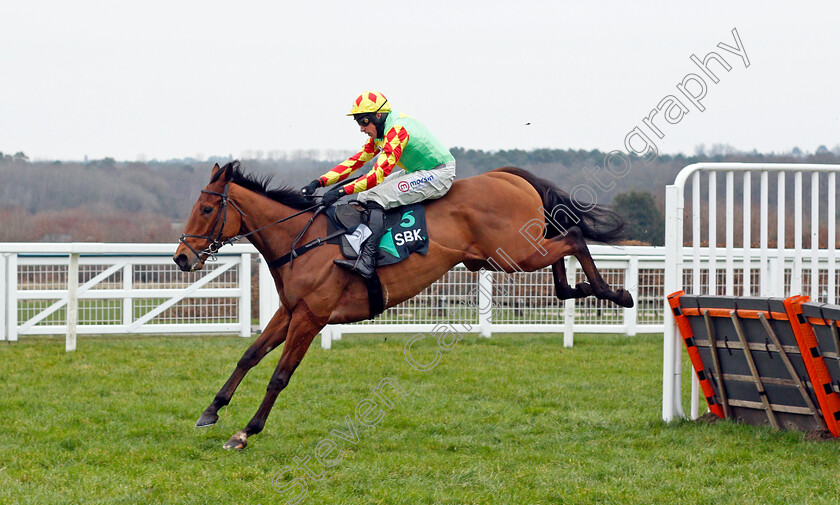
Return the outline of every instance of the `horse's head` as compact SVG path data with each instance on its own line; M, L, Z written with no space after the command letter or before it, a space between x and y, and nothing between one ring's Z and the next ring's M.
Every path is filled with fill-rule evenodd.
M241 229L243 214L239 208L228 196L229 184L233 173L239 164L238 160L221 167L217 164L213 167L210 182L201 192L192 209L173 259L182 271L201 270L207 258L212 256L229 239L237 235Z

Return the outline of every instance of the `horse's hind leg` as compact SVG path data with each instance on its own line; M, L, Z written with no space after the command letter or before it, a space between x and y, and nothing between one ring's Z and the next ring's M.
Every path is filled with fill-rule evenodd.
M290 320L290 315L287 309L281 306L264 330L254 343L248 348L239 361L233 373L214 398L212 402L202 414L196 423L196 427L206 427L215 424L218 419L218 410L227 405L230 401L236 389L249 370L258 364L265 355L285 341Z
M572 227L561 240L567 240L571 242L576 251L574 255L577 259L588 280L594 295L598 298L609 300L623 307L633 307L634 303L631 294L622 288L612 290L609 285L603 278L597 268L580 231L577 227Z
M631 294L623 289L612 290L609 285L603 278L596 267L578 226L571 226L564 235L540 242L542 246L547 252L546 256L537 251L524 261L523 267L527 270L535 270L550 263L553 268L555 284L560 298L583 297L589 288L596 298L609 300L623 307L632 307L634 303ZM571 288L566 280L565 267L562 263L562 258L569 255L573 255L577 258L589 284L583 283L577 284L575 288Z
M303 358L316 334L322 329L326 321L318 321L302 301L294 310L289 326L288 337L278 364L269 382L265 396L257 412L245 428L234 435L224 444L224 449L243 449L247 444L247 438L262 431L268 416L279 394L288 384L291 376Z
M564 300L574 298L583 298L593 294L593 289L587 282L579 283L573 288L569 285L564 261L562 258L552 265L552 271L557 299Z

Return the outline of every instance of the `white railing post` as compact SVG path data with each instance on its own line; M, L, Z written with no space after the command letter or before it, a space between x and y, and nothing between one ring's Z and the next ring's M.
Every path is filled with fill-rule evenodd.
M820 298L819 283L819 263L818 259L819 241L819 222L820 218L819 205L819 173L813 171L811 181L811 292L811 301L825 301Z
M802 258L802 244L803 216L802 201L803 197L802 172L797 170L794 175L794 251L793 262L791 271L790 296L804 294L802 289L803 283L802 267L803 263Z
M775 280L772 296L781 297L786 297L784 272L785 268L785 218L786 214L783 209L785 209L785 172L779 172L777 176L777 259L776 265L778 270L774 272Z
M575 312L576 304L574 298L564 300L564 347L569 348L573 347L574 339L574 334ZM576 286L577 270L577 259L573 256L568 256L567 273L567 281L570 286Z
M259 325L261 332L265 329L273 316L279 308L279 296L276 291L274 280L264 258L260 255L258 280L259 292Z
M8 283L7 260L8 254L0 254L0 341L7 340L8 338L8 331L6 313L6 302L8 295Z
M742 241L743 252L742 273L743 285L742 296L752 296L752 291L751 260L751 229L752 225L751 212L751 194L752 190L751 179L751 172L748 171L743 174L743 203L742 207L743 219L743 243Z
M327 325L320 331L321 339L321 348L326 350L330 349L333 338L331 325Z
M827 227L828 267L827 275L828 279L827 286L828 296L825 302L833 304L836 302L836 280L835 276L836 270L835 262L836 248L835 239L836 241L836 222L833 218L836 214L836 177L834 172L829 172L828 177Z
M68 292L66 310L66 321L67 327L65 347L66 352L76 351L76 345L78 314L78 307L79 253L70 251L67 279Z
M129 260L123 268L122 274L123 276L123 288L125 291L125 295L123 299L123 307L122 324L127 328L133 321L133 296L131 292L133 289L133 261Z
M684 203L682 199L682 189L669 184L666 188L666 220L665 241L666 253L664 279L665 297L679 290L681 283L680 276L683 250L682 243L682 232ZM677 375L682 372L676 364L676 355L679 350L676 344L677 337L673 313L666 304L664 311L663 362L663 380L662 419L667 422L681 416L681 406L678 400L680 393L677 380Z
M6 305L5 307L6 313L7 337L9 341L18 341L18 300L17 296L18 286L18 254L12 253L7 258L6 265L7 273L6 280L7 278Z
M629 256L628 265L625 275L625 284L624 289L630 293L635 303L633 307L629 308L624 308L623 312L625 325L625 336L635 336L637 324L639 300L639 265L637 256Z
M725 215L725 288L724 292L726 296L734 296L734 221L734 172L728 171L725 178L726 183L725 196L726 200Z
M771 271L768 254L769 248L768 234L769 230L769 194L768 183L769 175L766 170L760 173L760 239L759 292L759 296L764 297L770 297L772 292Z
M709 259L708 282L708 295L717 295L717 190L717 173L713 171L708 174L709 188L708 199L709 197L708 232L708 251ZM682 200L682 188L680 188L680 200ZM681 201L679 206L684 207L684 202ZM678 231L682 234L682 228Z
M252 288L251 277L251 255L248 253L243 253L240 257L239 284L241 291L239 307L240 331L240 336L246 338L251 336L251 292Z
M492 334L492 328L493 306L492 298L493 286L493 277L492 272L484 269L480 269L478 279L478 289L477 312L479 331L481 337L490 338Z

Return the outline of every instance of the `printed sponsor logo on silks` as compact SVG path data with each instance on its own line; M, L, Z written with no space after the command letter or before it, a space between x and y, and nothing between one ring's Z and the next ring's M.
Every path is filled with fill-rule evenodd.
M404 244L409 242L422 241L423 239L420 234L420 229L414 229L394 234L394 241L398 247Z
M398 190L402 192L406 192L413 188L421 185L427 182L434 180L435 178L434 174L430 174L426 176L406 182L407 181L400 181L397 186Z
M420 234L420 229L414 229L394 234L394 242L399 246L409 242L421 241L424 239ZM416 221L412 211L407 211L402 216L400 223L400 228L409 228L413 226Z
M421 242L426 239L421 234L421 228L408 229L404 231L394 232L394 228L388 228L380 241L379 247L390 254L395 257L400 257L400 253L396 248L412 242ZM416 219L413 214L414 210L410 210L403 213L398 226L403 229L408 228L412 228L416 223Z

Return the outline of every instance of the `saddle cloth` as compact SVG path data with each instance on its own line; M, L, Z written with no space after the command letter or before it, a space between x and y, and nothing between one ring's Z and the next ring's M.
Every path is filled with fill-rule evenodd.
M414 252L426 255L429 245L424 206L420 204L413 204L386 211L385 222L385 231L380 241L377 259L377 266L384 266L400 262ZM342 254L347 259L357 259L361 244L371 233L363 221L364 211L360 206L351 203L330 207L326 212L329 219L328 235L344 227L348 232L327 242L340 245Z

